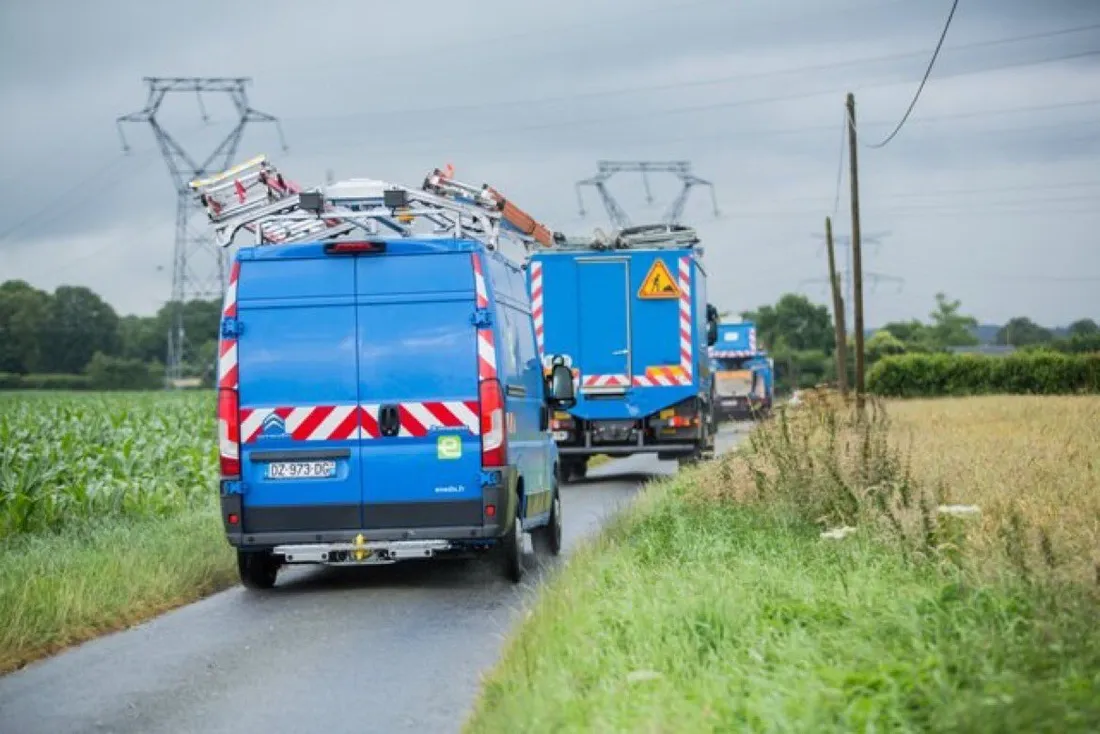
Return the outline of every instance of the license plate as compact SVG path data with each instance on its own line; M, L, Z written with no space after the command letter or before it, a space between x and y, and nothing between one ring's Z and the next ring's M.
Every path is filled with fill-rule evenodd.
M553 439L556 441L563 441L568 440L570 434L566 431L553 431Z
M330 478L336 475L336 462L332 460L316 460L314 461L297 461L275 462L268 464L266 475L268 479L282 480L290 479Z

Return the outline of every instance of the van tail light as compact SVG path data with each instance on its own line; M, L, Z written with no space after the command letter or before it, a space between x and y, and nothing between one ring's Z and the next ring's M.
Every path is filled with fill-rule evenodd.
M482 452L482 467L503 467L506 463L506 452L505 407L501 385L498 379L487 379L480 383L479 394Z
M386 252L386 243L382 241L346 241L344 242L329 243L324 246L324 252L327 254L380 254Z
M224 478L238 478L240 474L240 434L239 401L237 389L223 388L218 391L217 417L218 431L219 461L220 474Z

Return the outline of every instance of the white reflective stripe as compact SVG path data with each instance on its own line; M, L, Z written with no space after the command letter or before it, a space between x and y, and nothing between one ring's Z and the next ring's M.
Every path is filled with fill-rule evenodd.
M443 427L443 423L422 403L418 402L411 402L401 404L412 417L426 429ZM407 435L403 426L402 428L402 435Z
M286 434L294 433L303 422L311 415L315 408L311 407L295 407L285 419L284 423Z
M237 343L234 341L229 349L219 359L219 381L225 377L237 363L237 356L238 350Z
M218 420L218 430L219 452L220 456L232 459L239 459L239 447L237 442L230 439L228 433L228 422L222 419Z
M484 277L480 268L475 268L475 286L476 294L479 298L487 301L488 299L487 290ZM475 253L474 257L479 257Z
M459 401L445 402L444 406L475 435L480 433L480 420L478 415L463 402Z
M491 340L491 331L487 330L479 330L478 335L478 355L495 370L496 366L495 348Z
M268 408L260 408L255 410L242 422L241 429L241 435L242 441L246 440L258 431L261 427L263 423L275 410Z
M356 406L352 405L337 405L313 432L309 435L308 440L324 440L330 437L333 432L356 410ZM358 427L349 437L358 437Z

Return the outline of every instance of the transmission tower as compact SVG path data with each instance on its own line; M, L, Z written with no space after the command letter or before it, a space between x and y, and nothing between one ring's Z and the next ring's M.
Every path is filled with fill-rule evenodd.
M183 323L183 305L190 299L221 299L226 282L225 253L208 234L196 235L190 231L188 225L191 215L199 209L189 185L190 181L230 167L248 122L266 122L275 124L282 149L287 149L278 118L256 110L249 105L246 88L251 78L183 77L167 78L145 77L148 90L145 106L139 111L119 117L116 122L124 153L130 151L122 123L144 123L150 126L168 167L177 198L171 301L172 315L167 342L166 385L171 387L181 376L187 350L187 339ZM236 112L236 124L212 152L202 159L193 158L161 123L158 117L166 96L179 93L195 94L203 122L209 121L203 99L204 94L228 94Z
M580 213L583 218L586 214L581 189L584 185L596 188L614 227L621 228L630 226L630 218L607 189L606 182L615 174L625 172L641 173L647 202L652 205L653 199L649 181L649 173L671 173L677 176L683 184L681 191L665 213L663 221L669 224L678 224L691 189L696 186L709 186L715 216L719 215L713 184L692 174L690 161L597 161L597 175L577 182L576 187Z
M834 243L845 253L845 266L838 269L838 275L842 285L844 296L845 321L849 324L854 323L854 315L850 308L854 310L854 281L852 264L851 237L847 235L834 235ZM873 291L882 283L895 283L900 291L905 282L904 278L891 275L863 270L863 277L864 281L871 284ZM882 243L882 238L891 235L889 231L862 234L861 241L863 245L874 245L877 253ZM800 285L813 284L828 284L828 277L804 279L800 281ZM824 243L825 235L814 232L813 237L820 239Z

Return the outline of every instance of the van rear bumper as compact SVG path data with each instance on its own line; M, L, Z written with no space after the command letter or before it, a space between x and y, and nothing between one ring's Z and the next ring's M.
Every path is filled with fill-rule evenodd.
M220 497L223 527L229 544L240 549L271 549L280 545L337 544L354 542L361 536L365 542L441 540L456 543L497 539L512 528L507 519L516 517L516 489L517 475L513 466L499 471L500 484L483 486L481 499L461 502L433 502L374 504L353 507L354 512L335 513L332 506L286 507L248 507L240 494L222 493ZM359 507L363 508L368 526L359 528ZM232 515L238 520L235 525L228 521ZM490 505L495 507L491 516L486 508ZM353 522L338 522L353 517Z

